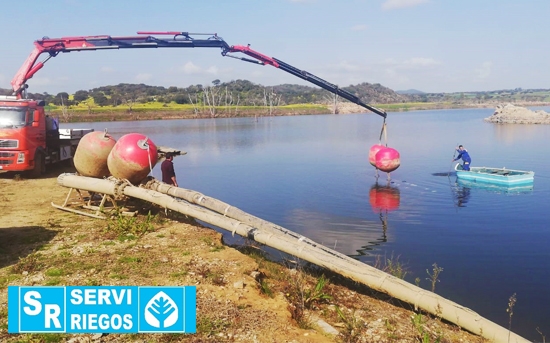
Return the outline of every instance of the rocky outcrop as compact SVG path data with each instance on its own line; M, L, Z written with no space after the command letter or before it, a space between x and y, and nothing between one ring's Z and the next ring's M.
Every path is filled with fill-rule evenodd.
M517 106L509 104L497 106L494 113L489 117L485 118L484 121L489 122L495 123L516 124L550 124L550 114L546 112L541 110L535 111L530 110L526 108Z

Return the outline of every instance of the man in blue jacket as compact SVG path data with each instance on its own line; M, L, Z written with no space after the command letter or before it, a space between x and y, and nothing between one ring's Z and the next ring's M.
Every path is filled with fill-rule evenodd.
M461 145L459 145L457 149L458 154L457 158L452 160L453 162L458 160L461 159L463 160L462 169L468 171L470 170L471 159L466 149Z

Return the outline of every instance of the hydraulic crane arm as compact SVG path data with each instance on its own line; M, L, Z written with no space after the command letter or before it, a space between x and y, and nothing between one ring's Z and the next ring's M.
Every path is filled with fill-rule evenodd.
M287 72L295 76L310 82L322 88L340 96L373 112L385 118L386 118L387 114L385 111L369 105L363 102L355 95L345 90L341 89L337 86L306 71L297 68L276 58L271 58L253 50L248 46L231 46L228 52L240 52L255 58L260 61L260 64L268 64ZM241 58L243 60L249 61L250 60Z
M34 49L19 70L11 82L12 88L16 96L19 95L24 88L27 80L31 78L36 72L40 70L51 57L55 57L61 52L65 53L76 51L104 50L109 49L148 48L173 47L182 47L186 48L205 47L212 47L217 48L230 49L226 42L215 34L207 39L192 39L187 32L160 32L157 34L173 36L170 39L153 37L148 33L137 32L141 36L122 36L118 37L105 35L99 36L66 37L50 39L44 38L34 42ZM36 63L38 58L42 53L48 53L49 55L44 61Z
M138 36L110 36L106 35L94 36L66 37L50 39L46 38L34 42L35 48L31 53L10 83L15 95L20 96L22 91L26 88L26 81L39 71L50 58L55 57L61 52L118 49L141 48L167 48L171 47L188 48L221 48L223 56L236 58L248 62L264 65L268 64L312 83L363 107L385 118L387 116L386 112L362 102L358 97L306 71L298 69L280 60L262 54L253 50L248 46L231 46L216 34L211 34L167 31L169 32L137 32ZM228 54L238 52L242 53L255 59L239 57ZM189 35L208 35L208 39L195 39ZM36 63L42 53L48 53L48 57L43 61ZM152 35L169 36L159 38Z

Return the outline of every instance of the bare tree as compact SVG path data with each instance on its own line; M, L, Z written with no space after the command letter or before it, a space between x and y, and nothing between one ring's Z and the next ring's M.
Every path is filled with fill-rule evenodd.
M198 107L199 99L198 101L198 96L199 95L195 94L195 100L194 102L190 94L188 94L189 99L191 103L193 106L195 117L197 117L198 116L200 112Z
M63 96L60 97L61 101L61 105L62 115L65 122L69 122L68 121L70 117L70 114L68 110L68 108L65 104Z
M127 98L124 100L125 104L128 108L128 112L131 113L132 113L133 108L136 103L136 98L135 94L131 93L132 94L129 94Z
M92 114L92 110L94 107L94 105L92 101L88 100L89 101L85 101L85 103L87 107L88 111L88 115L91 115Z
M339 112L339 96L335 93L326 93L324 97L324 99L329 105L332 104L332 113L334 114L338 114Z
M237 99L235 107L235 116L237 116L238 112L238 108L240 101L240 94L237 94Z
M266 107L267 113L267 114L271 116L274 112L276 107L278 107L281 99L281 98L280 94L279 96L275 93L273 87L269 92L266 87L265 89L264 87L264 106Z
M216 111L216 107L219 103L220 99L217 88L213 87L205 87L204 90L204 96L205 102L208 107L209 112L211 117L215 117L217 116Z
M228 91L228 87L225 87L225 113L228 115L230 115L230 108L233 102L233 93Z

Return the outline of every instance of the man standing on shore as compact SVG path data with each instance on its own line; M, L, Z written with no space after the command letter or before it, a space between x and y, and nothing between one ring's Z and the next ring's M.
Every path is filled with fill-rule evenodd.
M163 182L173 186L178 187L178 185L174 169L173 160L173 153L169 152L167 152L165 161L162 162L161 166L162 176L162 180Z

